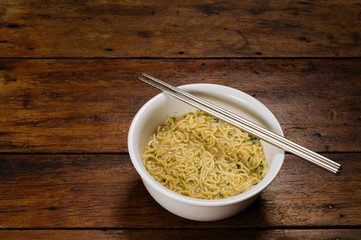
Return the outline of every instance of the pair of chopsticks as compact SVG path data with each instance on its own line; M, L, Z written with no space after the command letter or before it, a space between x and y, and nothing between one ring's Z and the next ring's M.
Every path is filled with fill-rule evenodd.
M170 95L192 106L210 114L243 130L271 144L295 155L314 164L339 176L342 168L340 164L295 143L258 125L251 122L229 111L193 95L179 88L173 86L147 74L143 73L138 79Z

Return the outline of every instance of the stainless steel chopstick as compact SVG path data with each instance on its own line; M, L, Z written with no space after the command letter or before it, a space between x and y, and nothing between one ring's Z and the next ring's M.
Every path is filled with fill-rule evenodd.
M142 75L148 79L139 76L138 79L178 99L191 105L212 115L246 131L255 136L269 143L304 159L310 162L335 174L340 174L341 170L341 165L333 161L295 143L256 124L253 123L231 112L186 92L179 88L173 86L162 81L147 74L143 73Z

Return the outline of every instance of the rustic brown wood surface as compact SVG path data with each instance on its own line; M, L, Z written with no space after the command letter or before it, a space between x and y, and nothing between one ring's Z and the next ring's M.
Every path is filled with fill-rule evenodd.
M264 230L191 230L145 230L141 229L136 231L124 230L109 230L105 231L101 230L71 230L73 231L65 230L4 230L4 235L0 237L1 240L23 239L35 240L42 239L46 239L51 235L53 240L74 239L80 240L91 239L104 240L113 239L150 239L148 238L163 240L173 239L177 240L188 239L199 239L203 240L224 239L236 240L255 239L261 240L296 239L357 239L361 235L361 230L357 229L340 229L336 230L332 229L322 230L306 230L292 229L280 230L276 229Z
M272 1L263 0L255 1L250 0L244 1L231 0L223 1L161 1L157 0L145 1L61 1L50 1L44 2L36 0L27 1L21 0L6 0L1 3L0 55L4 57L123 57L131 58L136 57L222 57L359 57L361 52L360 2L356 0L348 1L284 1L280 0Z
M284 1L280 0L270 1L118 1L84 0L46 1L0 0L0 239L343 239L361 239L361 5L359 1ZM285 163L276 179L247 210L231 218L213 222L200 222L185 220L168 212L155 202L146 190L131 163L127 147L127 134L132 118L144 103L160 92L135 79L142 72L147 72L172 84L211 83L229 86L250 94L265 104L279 120L286 137L343 164L342 176L336 176L287 153Z
M266 105L277 117L287 137L315 151L339 151L348 152L361 150L361 106L360 102L361 80L361 63L360 59L350 60L214 60L112 60L107 59L77 60L0 60L1 71L0 112L7 112L1 116L3 127L0 131L0 152L127 152L127 130L132 119L143 103L160 92L136 79L141 72L148 72L175 85L195 83L214 83L233 87L254 96Z
M0 212L2 216L0 224L3 228L122 228L168 228L172 229L181 227L188 228L249 228L286 227L356 227L361 225L360 211L361 205L359 198L361 194L361 183L359 179L361 167L357 160L361 158L361 153L334 154L325 155L343 164L344 174L337 177L323 170L292 156L287 156L287 160L278 177L262 194L251 207L239 215L222 221L208 222L196 222L182 219L166 211L157 204L147 192L126 154L37 155L1 155L0 172L2 179L0 186L2 190Z

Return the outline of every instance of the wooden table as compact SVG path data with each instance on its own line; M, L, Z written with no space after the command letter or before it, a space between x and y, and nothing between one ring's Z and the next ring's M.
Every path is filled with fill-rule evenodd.
M0 239L312 239L361 239L361 4L358 0L342 1L262 1L75 1L2 0L0 4ZM279 120L286 137L342 164L342 176L336 176L287 153L284 166L276 179L247 210L229 219L212 222L197 222L183 219L166 211L155 202L145 189L129 158L127 147L127 132L132 119L140 107L159 92L136 79L141 72L146 72L175 85L194 83L214 83L232 87L250 94L265 104Z

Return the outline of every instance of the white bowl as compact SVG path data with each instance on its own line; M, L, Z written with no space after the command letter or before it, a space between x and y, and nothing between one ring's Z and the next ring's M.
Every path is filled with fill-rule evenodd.
M181 195L166 188L156 181L146 170L142 162L142 156L146 143L155 130L157 126L163 124L168 117L181 115L195 110L195 108L164 93L160 93L147 102L138 112L131 123L128 136L128 147L131 160L134 166L141 178L146 188L153 198L162 206L169 211L181 217L188 219L202 221L211 221L223 219L234 215L247 208L270 183L274 180L282 166L284 158L284 151L262 141L268 165L268 170L263 180L248 191L239 195L223 199L211 200L197 199ZM283 134L280 124L270 110L257 100L249 95L235 89L219 85L211 84L192 84L180 86L183 90L221 106L282 136Z

